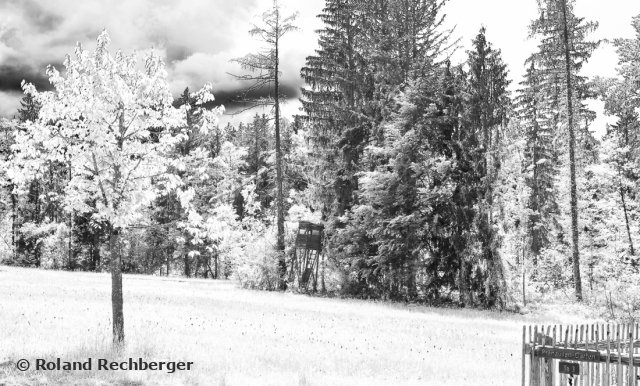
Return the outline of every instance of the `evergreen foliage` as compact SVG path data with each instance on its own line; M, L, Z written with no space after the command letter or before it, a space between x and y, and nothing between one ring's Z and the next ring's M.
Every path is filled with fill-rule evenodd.
M95 52L80 47L65 61L66 73L48 69L54 90L44 93L25 83L25 95L14 119L0 121L2 233L5 246L0 248L3 263L57 269L111 271L114 285L115 340L123 341L121 272L239 280L245 288L300 290L292 275L297 221L313 221L326 226L319 288L357 297L501 309L527 304L524 295L574 287L577 300L611 287L634 300L639 271L637 227L640 169L640 16L633 18L637 38L613 40L619 56L618 78L588 80L581 70L599 44L587 39L598 25L574 15L575 0L541 0L529 33L539 44L520 70L525 73L512 102L510 74L499 50L488 41L486 28L480 28L461 63L452 63L452 32L444 28L444 0L325 0L316 50L302 67L301 113L291 122L280 116L280 38L294 30L293 17L283 18L277 2L263 15L263 23L250 32L266 41L265 49L236 60L248 73L238 77L252 82L247 94L252 105L272 106L273 110L235 124L218 125L210 85L194 93L187 88L174 100L169 90L163 62L152 54L141 68L136 67L134 57L108 51L109 36L101 33ZM606 114L616 119L597 140L591 130L595 116L587 101L597 96L604 102ZM611 284L611 277L620 277L620 285Z

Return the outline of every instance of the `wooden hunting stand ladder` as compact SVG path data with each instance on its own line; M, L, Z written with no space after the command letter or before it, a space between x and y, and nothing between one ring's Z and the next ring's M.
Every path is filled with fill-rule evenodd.
M294 275L298 282L298 288L304 291L308 290L309 283L311 283L314 292L317 291L318 273L321 262L323 230L323 225L313 223L300 220L295 242L294 257L291 262L291 268L290 272Z
M529 326L524 326L522 338L523 347L522 358L522 386L551 386L562 385L601 386L632 386L639 385L638 378L640 363L639 325L633 322L628 324L604 324Z

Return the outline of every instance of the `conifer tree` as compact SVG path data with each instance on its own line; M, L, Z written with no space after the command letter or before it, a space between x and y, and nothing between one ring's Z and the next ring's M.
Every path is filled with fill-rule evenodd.
M276 249L279 253L280 281L279 285L280 289L286 289L286 271L287 267L285 259L284 226L283 159L281 140L281 124L280 103L282 96L280 90L280 61L281 39L288 33L297 29L294 23L297 13L286 17L281 14L281 9L277 0L274 0L271 8L262 14L263 26L255 26L250 31L251 36L258 36L267 46L265 50L256 54L250 54L234 60L251 73L236 78L251 82L251 86L246 90L245 95L268 90L270 97L248 100L251 106L272 106L274 111L276 166L276 208L277 226Z
M245 172L253 179L255 186L255 192L263 210L268 208L271 204L276 196L274 193L275 183L275 179L271 180L269 177L273 165L268 162L270 153L274 148L275 139L273 133L269 128L270 118L264 114L255 114L252 121L241 126L238 133L238 145L247 149Z
M414 299L419 292L432 299L438 299L441 288L455 282L459 254L451 252L451 243L461 241L447 233L459 224L449 226L446 220L454 217L445 211L455 211L459 206L451 204L451 197L444 193L433 193L439 189L448 190L449 172L444 173L445 182L431 182L431 173L437 174L437 158L443 156L447 162L454 162L455 133L459 133L458 117L461 113L462 78L457 70L451 71L433 59L443 52L448 35L441 32L440 2L386 2L356 4L367 17L358 25L363 31L354 50L366 66L360 72L366 76L363 83L354 83L355 95L362 95L352 104L348 103L351 89L335 83L324 83L325 88L336 93L338 103L323 99L319 87L307 93L307 102L315 96L336 113L344 125L330 134L343 151L337 173L348 173L346 162L354 162L354 148L358 162L353 164L352 170L361 170L354 181L356 196L349 208L341 205L340 190L336 191L336 214L342 214L343 228L338 230L332 241L339 247L336 251L340 264L346 266L351 278L348 285L351 292L398 299ZM409 35L405 35L403 22L415 17L421 18ZM402 60L395 61L393 54L399 52L417 53L404 66ZM424 252L431 251L433 266L425 267ZM320 66L306 70L309 77L322 74ZM311 130L330 128L331 120L322 122ZM337 184L344 181L339 174L334 177ZM308 103L308 111L313 114L313 103ZM442 249L434 239L448 245ZM464 192L455 199L465 201ZM420 279L428 274L428 285ZM388 38L387 34L403 37L399 39ZM325 60L330 61L332 57L326 52ZM430 11L414 13L417 8ZM431 193L442 199L431 199ZM342 50L349 46L337 44ZM366 78L371 77L372 83L368 84ZM444 270L446 277L438 275Z
M505 280L502 261L498 252L500 243L493 217L494 191L500 166L501 154L501 140L502 132L507 122L507 113L510 103L507 91L508 82L506 66L502 60L500 50L495 50L486 39L486 31L483 26L473 42L474 49L469 52L468 64L469 68L466 108L466 123L475 134L478 146L471 150L475 165L475 177L479 210L475 218L475 234L480 244L479 260L487 265L487 272L477 285L482 289L484 305L492 306L498 303L505 305Z
M21 226L25 223L31 223L37 226L40 225L42 219L41 210L43 206L41 200L41 195L48 196L46 189L41 178L34 178L29 185L26 199L23 205L18 205L18 198L12 192L12 202L16 206L15 210L20 214L13 218L20 218ZM18 238L16 245L16 252L21 258L21 262L31 265L40 266L40 249L41 243L37 235L29 236L17 230L18 224L13 224ZM26 94L20 102L20 107L18 110L18 120L22 123L33 122L37 120L40 108L40 104L36 101L32 95Z
M567 135L566 140L569 150L568 164L570 180L569 185L570 195L572 254L573 274L576 298L582 301L582 290L580 268L577 180L578 147L579 117L585 111L579 103L589 95L584 88L585 79L578 76L582 66L590 57L599 43L587 41L587 35L597 28L597 23L589 22L575 16L574 9L575 0L537 0L541 16L530 25L531 34L540 38L539 51L534 57L544 77L542 83L546 94L558 98L558 106L564 114L560 117L562 122L566 122ZM549 113L554 113L555 106L549 106Z
M615 152L610 161L614 165L618 175L616 182L625 223L630 255L636 255L632 236L629 205L634 203L637 196L637 182L640 177L636 166L640 158L640 119L638 111L640 104L640 54L640 16L635 16L632 21L632 25L636 31L636 39L615 39L614 43L619 59L617 70L619 77L612 79L597 78L596 83L600 97L605 103L605 110L607 114L617 117L617 122L608 128L607 139L615 145ZM632 264L637 265L637 260L633 257Z
M301 100L306 119L309 125L310 138L319 155L319 161L315 167L317 196L321 197L321 206L325 217L344 214L354 204L354 193L357 189L357 174L368 126L362 116L362 107L365 101L372 96L366 92L370 87L372 77L368 71L363 42L367 31L363 29L364 19L356 16L364 2L360 0L327 0L326 5L319 17L324 22L324 28L319 31L318 48L315 55L307 57L306 64L301 70L301 75L308 86L302 90Z
M545 116L546 108L543 87L542 72L536 68L535 62L530 60L516 103L520 119L525 130L526 142L523 167L526 175L526 185L531 189L527 205L529 211L527 223L528 245L534 267L537 266L539 256L544 249L549 246L551 232L557 227L558 206L554 183L557 173L557 157L553 143L555 133L552 121Z

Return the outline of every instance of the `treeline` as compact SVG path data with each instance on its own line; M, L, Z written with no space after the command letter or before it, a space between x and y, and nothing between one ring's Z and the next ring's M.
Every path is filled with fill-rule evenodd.
M293 238L299 219L325 224L326 289L354 296L502 308L521 303L527 295L572 289L577 300L585 298L634 312L637 302L613 299L636 299L633 283L638 279L637 239L639 162L638 147L640 92L640 16L632 19L638 38L613 40L619 56L618 77L587 79L580 71L600 43L589 38L598 25L574 15L574 0L539 0L539 15L530 23L530 35L539 44L522 68L509 70L524 73L523 81L514 88L500 49L488 42L485 27L480 29L462 63L451 63L451 53L460 45L443 26L443 0L328 0L320 17L325 26L318 33L319 47L302 68L302 112L291 121L279 120L286 237L284 254L278 250L276 135L271 115L255 115L251 123L206 128L200 118L207 110L188 89L173 104L186 114L183 126L171 129L182 135L168 156L174 172L184 184L181 190L157 196L134 224L123 229L119 250L124 271L238 279L246 286L269 289L296 286L289 273L281 270L294 257ZM79 211L69 204L67 184L76 165L70 165L63 152L25 180L11 168L3 176L5 263L68 269L100 270L110 263L103 253L110 228L89 210ZM2 151L5 163L15 162L17 146L12 141L38 117L38 102L26 95L16 120L3 122ZM600 138L592 124L596 116L586 102L598 98L605 102L605 113L618 119Z
M236 240L233 227L225 229L224 222L235 223L248 234L252 231L249 217L264 229L271 227L275 182L272 120L265 114L256 114L251 122L203 131L201 119L202 107L196 106L194 96L186 89L174 103L177 108L188 106L186 117L187 126L178 129L187 134L173 149L169 157L183 165L175 172L195 191L190 206L201 216L210 216L220 223L216 235L196 218L187 218L191 214L182 204L176 192L158 197L144 213L144 217L126 230L120 250L123 272L153 274L179 274L187 277L230 278L236 265L220 245L223 238L229 244ZM13 181L10 170L3 175L4 188L5 236L3 263L56 269L100 271L108 268L110 258L104 255L108 234L106 224L96 221L93 210L85 213L65 209L65 186L69 183L72 166L61 162L47 164L37 178L31 179L19 189ZM292 153L296 141L293 125L285 120L281 122L283 148L287 163L286 174L287 188L302 191L306 190L307 182L301 172L302 166ZM38 116L39 105L28 95L23 98L17 121L3 121L2 153L6 164L12 161L13 133L24 130L23 123Z

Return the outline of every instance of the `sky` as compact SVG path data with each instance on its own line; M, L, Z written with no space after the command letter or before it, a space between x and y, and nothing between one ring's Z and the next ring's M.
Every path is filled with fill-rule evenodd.
M97 36L105 27L110 34L113 47L128 52L135 50L141 53L152 48L165 57L172 91L177 95L186 87L196 89L211 81L218 101L226 106L229 113L237 108L231 101L245 86L230 75L244 72L231 59L256 51L261 45L247 34L253 23L258 23L260 14L272 4L271 0L85 0L0 0L0 116L14 116L21 97L20 82L24 79L33 83L41 90L49 85L44 72L48 63L60 68L65 55L72 52L78 41L88 48L93 48ZM537 13L536 0L450 0L445 7L447 28L454 28L453 37L460 38L461 47L453 57L454 62L464 60L466 50L482 25L486 26L488 40L497 48L501 49L504 60L508 64L514 90L524 71L524 61L535 49L535 42L528 40L527 26ZM290 115L297 113L299 105L296 98L302 83L298 73L307 56L314 53L317 43L316 30L323 27L317 16L324 6L324 0L279 0L286 13L298 12L297 24L301 30L289 34L282 41L282 84L290 99L283 105L283 114ZM632 38L631 17L640 14L640 0L577 0L576 11L577 15L601 23L593 39ZM585 75L615 76L616 56L610 45L605 42L582 71ZM248 118L245 114L238 116L227 115L222 120L234 122ZM601 117L595 125L604 126L605 118ZM601 104L593 102L595 110L601 110Z

